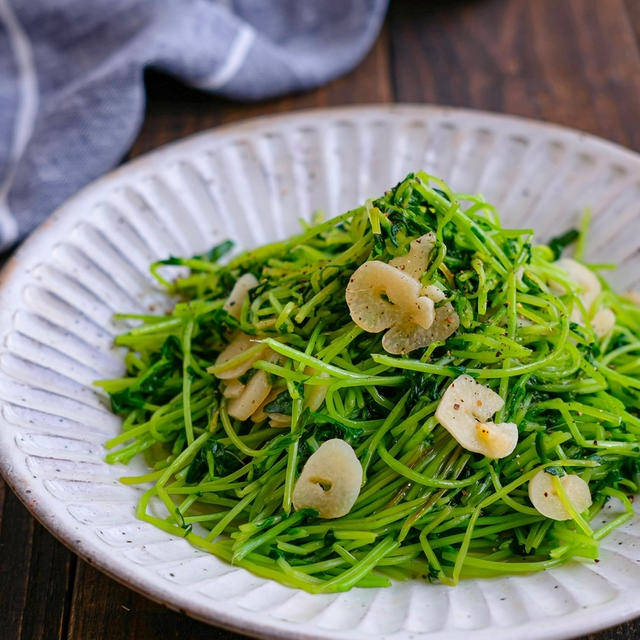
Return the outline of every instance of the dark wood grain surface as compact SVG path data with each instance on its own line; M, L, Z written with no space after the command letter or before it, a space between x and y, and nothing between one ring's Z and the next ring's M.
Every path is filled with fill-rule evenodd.
M130 152L129 158L194 132L244 118L299 109L359 103L424 102L491 110L537 118L572 126L599 135L640 151L640 0L394 0L376 46L355 71L315 91L257 104L234 104L187 88L169 78L150 71L147 76L148 105L144 126ZM197 639L238 640L241 636L199 623L147 600L80 561L34 521L12 492L0 482L0 638L17 639L122 640ZM589 636L598 640L628 640L640 638L640 620Z

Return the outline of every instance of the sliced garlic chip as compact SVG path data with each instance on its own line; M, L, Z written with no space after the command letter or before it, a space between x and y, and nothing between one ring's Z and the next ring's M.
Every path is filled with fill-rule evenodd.
M273 388L268 395L257 409L251 416L251 420L254 422L261 422L270 416L264 411L264 407L275 399L283 391L284 387L280 386L279 387Z
M535 509L548 518L561 521L571 519L571 516L563 504L555 489L551 474L541 470L530 480L528 488L529 498ZM573 473L558 478L561 485L569 500L577 512L581 513L591 506L592 500L588 484L581 478Z
M272 428L282 428L291 426L291 416L286 414L273 412L269 413L265 413L265 407L276 398L284 391L284 387L275 387L269 394L257 410L251 417L252 421L259 422L268 418L269 424ZM317 411L324 401L329 386L321 385L304 385L305 392L303 406L313 412ZM305 373L311 376L316 375L315 369L307 366L305 369ZM325 373L320 373L319 377L330 377Z
M389 264L418 280L427 269L429 264L429 258L436 241L436 237L434 233L430 232L412 241L410 245L410 249L407 254L392 259Z
M421 295L421 286L419 281L388 264L377 261L369 261L360 266L353 275L346 289L346 298L352 319L360 327L369 332L378 332L389 329L382 342L383 348L390 353L401 354L427 345L434 339L433 335L434 329L439 335L441 328L431 328L435 320L449 318L455 313L450 305L437 310L432 299L426 295Z
M445 301L445 293L433 284L423 288L417 278L426 270L429 255L436 237L431 233L412 242L410 251L407 255L396 258L388 264L378 261L369 261L360 266L352 276L346 290L346 299L353 322L366 331L375 333L388 329L382 340L382 347L390 354L405 354L419 348L428 346L431 342L445 340L456 331L459 325L459 317L451 304ZM441 303L439 307L435 308L435 303Z
M362 467L352 447L342 439L331 439L323 443L307 460L294 488L292 499L294 509L312 508L317 511L319 517L327 519L340 517L349 513L359 494L363 475Z
M235 283L229 296L225 302L223 309L235 318L240 319L242 307L249 294L249 291L258 285L258 281L254 275L250 273L245 273Z
M223 396L226 398L235 398L240 396L244 391L247 386L242 383L236 379L232 379L224 385Z
M237 332L227 346L217 357L214 367L219 366L238 356L259 344L256 337L248 335L242 332ZM237 378L242 375L251 368L256 361L263 358L267 349L265 345L263 349L258 349L250 356L244 359L236 365L230 368L215 374L219 379L230 379Z
M588 312L602 290L600 282L595 274L585 266L569 258L560 258L555 264L563 269L578 285L580 289L578 296L584 308ZM597 337L601 338L608 334L613 328L616 318L612 309L604 308L599 310L591 320L591 325ZM584 321L582 311L575 306L570 317L573 322L583 325ZM560 295L566 294L565 287L551 280L550 286L553 291Z
M566 272L569 276L579 287L578 297L587 312L601 291L601 285L596 275L589 269L585 266L574 260L569 258L561 258L554 263L559 267ZM567 293L563 285L561 285L551 280L550 286L553 291L559 295L563 295ZM571 321L578 323L583 323L582 311L578 308L574 308L572 312Z
M353 322L366 331L376 333L388 328L401 321L409 321L427 329L432 323L434 318L434 303L428 297L420 295L421 285L417 280L384 262L374 260L363 263L353 274L346 289L346 299Z
M305 394L303 406L307 408L312 412L318 411L325 399L328 388L328 385L305 385ZM311 367L305 367L305 373L311 376L316 376L316 371ZM317 377L327 378L329 377L327 373L321 372Z
M601 338L609 334L615 325L616 319L615 313L610 308L603 308L598 311L592 319L591 322L592 327L597 337Z
M279 413L271 413L267 415L270 417L269 424L272 428L286 428L291 426L291 416L285 414Z
M238 396L230 401L228 405L228 411L229 415L242 421L246 420L251 417L261 408L265 400L269 395L272 389L272 385L265 371L259 370L255 372L247 383L243 392ZM267 362L277 363L282 357L269 349L267 353L262 355Z
M424 287L422 293L428 297L436 303L442 301L446 297L444 293L440 288L435 285L431 284Z
M435 415L440 423L458 442L463 448L495 459L506 457L514 450L518 440L518 428L514 423L493 423L488 420L505 405L503 399L492 390L476 382L471 376L463 375L455 379L446 390L438 406Z
M426 329L419 327L412 323L404 323L395 325L383 336L382 345L387 352L393 354L406 354L418 348L424 347L435 341L444 341L459 328L459 317L451 304L447 302L435 310L434 320L431 326Z
M247 420L259 407L270 392L271 388L266 372L258 370L251 378L247 384L245 389L241 395L231 400L228 405L228 411L229 415L242 421Z
M553 264L559 267L567 273L573 281L577 283L580 289L579 294L581 299L587 308L595 299L601 291L601 286L597 277L592 271L582 264L570 258L561 258ZM554 290L562 294L566 293L564 286L554 282L550 283Z

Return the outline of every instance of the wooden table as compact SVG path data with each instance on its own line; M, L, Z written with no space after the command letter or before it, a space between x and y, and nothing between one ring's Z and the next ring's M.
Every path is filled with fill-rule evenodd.
M640 151L640 2L636 0L393 0L383 31L371 52L354 72L315 91L258 104L234 104L183 87L166 77L151 73L147 76L148 102L145 124L130 153L130 158L193 132L253 116L305 108L358 103L421 102L486 109L552 121L588 131ZM240 636L199 623L153 603L101 574L60 544L30 516L10 490L0 483L0 637L9 640L46 638L136 640L213 638L231 640ZM589 637L600 640L640 638L639 620Z

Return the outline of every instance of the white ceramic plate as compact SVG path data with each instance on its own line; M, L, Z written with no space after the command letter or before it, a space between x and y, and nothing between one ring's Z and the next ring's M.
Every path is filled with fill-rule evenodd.
M532 576L466 581L456 588L410 582L379 590L356 589L342 595L308 595L259 578L202 553L133 517L138 490L117 483L124 468L105 465L103 442L119 431L119 421L107 410L105 400L92 386L92 380L122 373L121 353L111 348L114 336L121 328L112 319L112 313L168 304L148 276L148 263L161 256L194 254L230 236L246 247L288 235L298 227L297 219L319 208L334 216L387 189L411 170L424 169L445 178L458 191L481 192L498 207L508 226L534 226L543 239L573 225L585 205L595 213L587 258L621 265L612 277L618 289L640 288L640 157L607 142L561 128L508 117L441 108L400 106L317 111L260 119L201 134L148 155L95 182L63 206L20 248L3 273L0 295L0 467L11 486L40 521L70 548L110 575L151 598L203 620L258 636L300 638L497 639L568 638L640 615L640 524L636 519L603 541L601 563L576 563Z

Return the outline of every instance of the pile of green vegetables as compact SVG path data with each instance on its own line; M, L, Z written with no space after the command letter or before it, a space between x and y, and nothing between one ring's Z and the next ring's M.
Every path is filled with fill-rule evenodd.
M314 593L390 585L390 579L420 578L454 584L461 578L532 572L561 564L574 557L596 559L600 539L634 515L627 495L636 493L640 454L640 308L604 285L595 307L609 307L616 315L615 327L606 337L598 339L590 327L570 321L577 298L576 287L554 263L566 245L575 242L578 259L584 245L584 230L570 232L544 246L531 244L532 230L502 228L495 209L481 198L452 192L445 183L423 173L412 174L381 197L333 219L304 224L300 235L235 255L224 265L220 261L233 245L226 241L206 254L159 261L150 270L178 301L169 315L119 315L133 327L115 340L127 349L125 378L97 382L110 395L112 410L123 417L122 433L107 442L109 463L125 463L142 453L150 469L144 476L121 478L124 483L145 485L137 517L249 571ZM432 230L438 238L422 283L435 284L445 292L460 318L460 327L451 337L405 356L389 356L381 347L381 334L366 333L351 321L344 291L354 270L367 260L387 261L408 251L410 241ZM465 372L497 392L507 401L494 420L517 423L520 441L512 455L497 461L464 450L433 417L441 395L453 379ZM271 428L267 420L239 422L228 415L220 379L208 371L237 329L254 336L283 357L279 363L258 361L244 378L261 369L284 388L268 410L291 416L291 427ZM321 520L312 509L293 510L292 491L304 462L329 438L341 438L353 446L365 473L357 503L345 517ZM567 521L550 521L532 507L527 495L527 482L542 468L560 476L573 472L588 482L594 505ZM237 320L222 308L237 278L251 272L258 280ZM305 396L315 384L329 386L323 404L315 411L303 408ZM597 529L589 523L611 497L623 505ZM171 266L188 267L187 274L171 279ZM568 293L558 296L548 282L560 283Z

